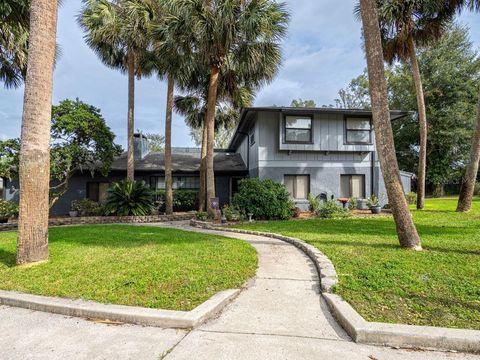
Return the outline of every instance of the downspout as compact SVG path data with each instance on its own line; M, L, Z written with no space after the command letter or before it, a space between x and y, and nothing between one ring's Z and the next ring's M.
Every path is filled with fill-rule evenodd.
M375 174L375 160L376 156L375 155L375 151L372 151L371 154L371 195L375 195L377 196L379 195L375 194L375 179L376 181Z

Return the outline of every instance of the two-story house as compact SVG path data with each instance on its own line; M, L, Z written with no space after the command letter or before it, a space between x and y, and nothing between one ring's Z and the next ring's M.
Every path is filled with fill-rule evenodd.
M261 179L272 179L285 185L300 209L308 209L307 197L309 193L324 198L354 197L365 198L373 194L378 196L386 193L384 184L376 154L375 137L372 125L371 111L328 108L255 107L243 109L240 122L230 145L231 150L240 153L248 169L249 176L255 176ZM410 192L412 173L401 172L405 192ZM391 121L409 114L402 111L391 111Z
M320 108L254 107L242 109L240 121L228 149L215 149L214 163L216 194L219 198L221 206L228 203L238 187L239 181L247 176L273 180L284 183L298 207L304 210L308 209L307 197L309 193L324 199L344 197L366 198L372 194L379 195L386 192L377 159L370 111ZM126 177L126 154L124 153L113 162L109 175L105 177L79 171L71 178L68 192L58 200L51 210L52 215L68 214L73 200L88 198L95 201L103 201L106 197L109 184ZM164 153L148 151L148 139L137 133L134 138L135 148L135 178L146 182L156 189L164 189ZM174 189L198 190L199 184L200 150L191 148L174 148L172 156ZM18 180L4 180L3 198L18 200ZM406 193L411 189L411 173L401 172L402 180ZM391 120L407 115L407 112L391 111Z

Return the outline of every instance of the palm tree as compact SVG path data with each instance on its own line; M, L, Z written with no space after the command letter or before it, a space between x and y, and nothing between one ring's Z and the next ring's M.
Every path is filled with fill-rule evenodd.
M205 122L207 143L206 156L206 177L207 199L215 198L215 187L213 161L214 151L214 138L218 83L221 70L230 63L236 63L235 68L242 72L242 76L247 84L249 80L259 86L272 79L278 69L281 59L281 53L279 43L286 33L289 16L284 5L271 0L247 0L241 1L231 0L206 1L202 0L168 0L176 2L170 23L174 26L183 26L188 36L184 40L189 42L207 68L209 73L206 120ZM212 218L217 213L208 200L207 205L208 213Z
M382 43L376 4L376 0L360 0L360 12L362 20L368 71L369 83L376 142L378 151L381 169L393 215L400 244L403 247L416 250L421 250L421 242L413 221L403 190L395 150L389 112L387 88L382 53Z
M26 0L5 0L0 5L0 81L4 82L6 88L16 87L20 86L24 79L26 74L28 39L29 34L30 2Z
M480 154L480 93L479 95L476 118L476 123L473 137L469 163L467 166L460 192L456 212L466 212L470 210L475 188L476 180L479 168ZM472 11L480 11L480 0L458 0L453 5L455 10L461 11L465 8ZM452 7L446 9L446 11L451 11Z
M78 19L80 25L86 33L85 38L86 42L97 54L105 65L128 74L128 104L127 121L128 125L127 170L127 179L134 181L134 142L133 138L134 128L134 113L135 77L140 78L151 74L152 69L141 65L149 63L143 59L149 55L147 51L150 43L148 31L153 14L153 9L149 6L150 2L142 0L84 0L84 4Z
M30 21L29 54L27 62L21 135L21 143L19 169L20 187L20 211L16 261L18 265L48 260L48 232L50 165L50 150L51 104L53 81L53 72L56 44L57 2L50 0L32 0L30 10Z
M417 190L417 209L424 209L428 126L421 75L416 53L416 47L428 45L440 38L447 26L453 20L453 13L442 11L441 3L437 0L413 0L409 1L397 0L377 0L378 16L379 16L384 58L390 64L397 60L410 61L416 91L420 138Z

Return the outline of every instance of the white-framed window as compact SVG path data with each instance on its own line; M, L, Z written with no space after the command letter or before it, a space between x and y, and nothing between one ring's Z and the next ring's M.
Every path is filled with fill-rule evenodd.
M345 118L345 142L348 144L372 144L372 124L370 118L360 117L356 118L352 117Z
M310 191L310 175L284 175L284 184L287 190L290 194L293 199L307 199L308 195Z
M360 198L365 198L365 175L341 175L340 180L340 197L345 198L349 198L353 197Z
M177 190L185 189L194 190L199 189L200 185L200 180L198 176L172 176L172 189L179 189ZM150 180L151 187L156 190L165 189L165 176L158 176L156 177L151 177Z
M312 116L300 116L286 115L284 122L284 139L286 143L312 143Z

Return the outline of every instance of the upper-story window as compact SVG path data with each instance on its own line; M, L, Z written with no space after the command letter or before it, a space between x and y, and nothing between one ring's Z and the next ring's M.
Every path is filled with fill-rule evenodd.
M290 143L312 143L312 116L293 116L287 115L285 118L284 126L285 142Z
M372 144L371 132L372 134L372 126L370 118L346 118L345 123L345 128L346 144Z

